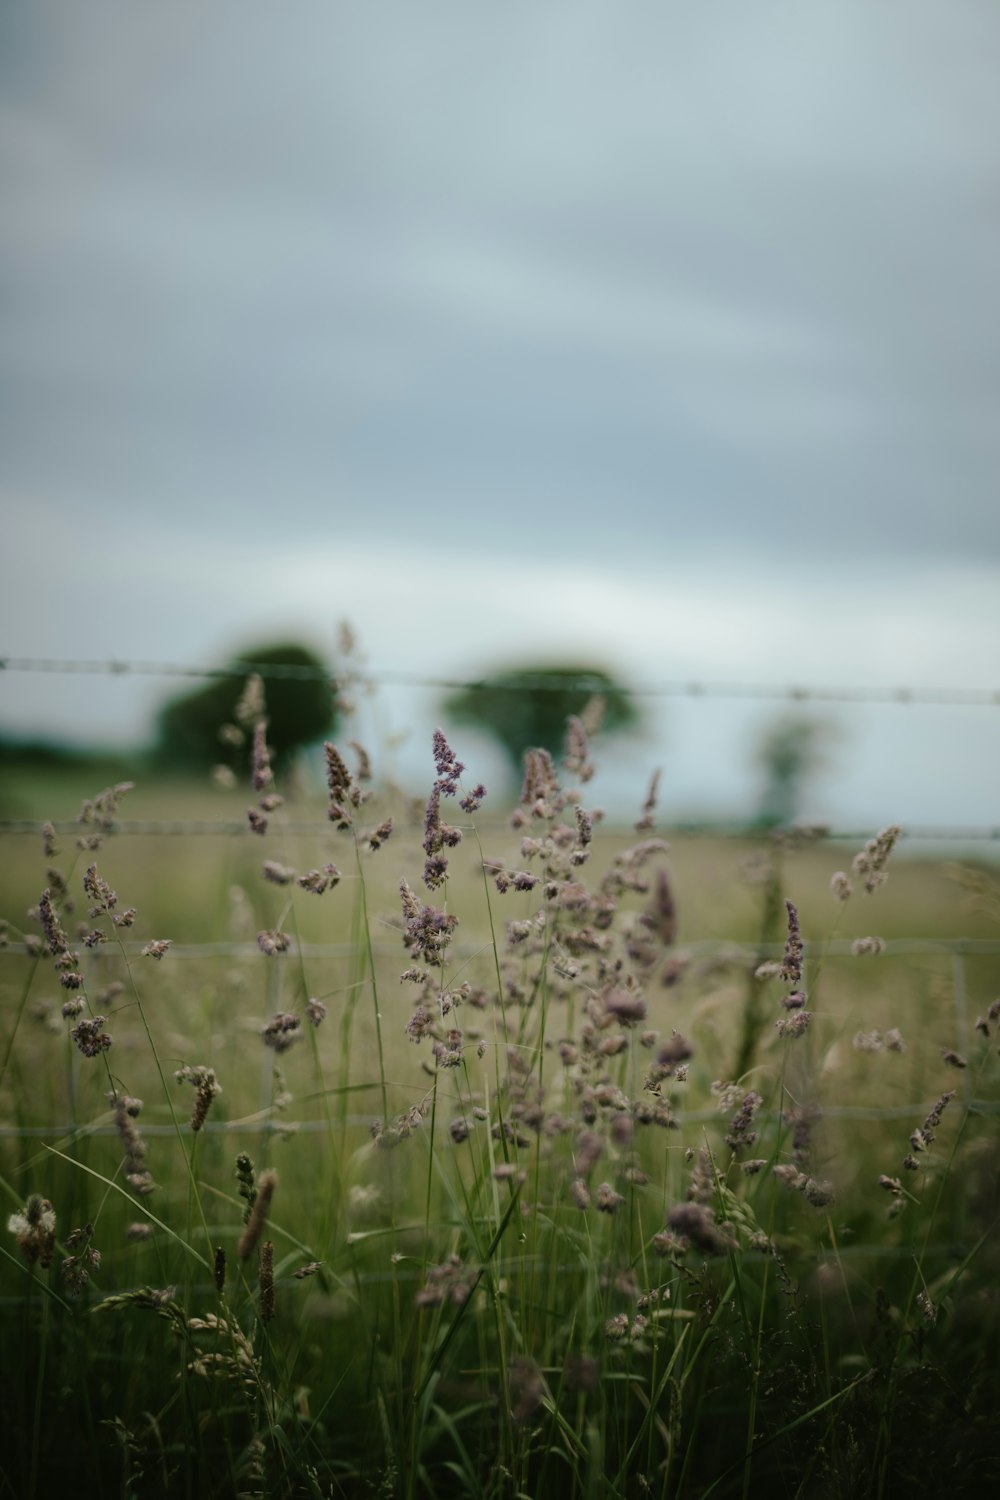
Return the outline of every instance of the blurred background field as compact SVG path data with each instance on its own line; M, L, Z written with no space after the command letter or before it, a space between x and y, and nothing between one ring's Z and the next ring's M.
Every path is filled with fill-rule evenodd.
M0 1500L90 1489L103 1497L555 1495L888 1500L894 1493L984 1494L997 1487L997 1013L1000 990L1000 686L998 202L1000 11L921 0L633 6L309 1L292 9L39 0L0 9L0 503L0 920L0 1184L12 1227L3 1245ZM566 714L587 715L597 694L607 715L586 803L606 808L585 873L592 886L623 866L653 771L676 927L655 977L640 961L648 891L620 889L607 952L586 949L572 994L535 929L509 944L507 928L558 900L484 883L482 859L525 860L509 820L529 746L560 754ZM433 728L440 723L488 795L452 861L445 902L459 921L445 976L487 994L464 1008L461 1066L409 1041L399 880L420 888ZM373 753L377 810L396 830L374 853L328 822L322 741L355 737ZM81 990L114 1039L108 1053L82 1056L50 956L27 953L47 887L80 954ZM277 1290L258 1244L241 1259L237 1152L280 1174L271 1220ZM788 941L786 898L802 917L810 1027L789 1039L777 981L752 977ZM137 915L124 947L76 944L90 859ZM902 826L886 887L838 904L829 881L880 827ZM265 718L280 792L264 838L248 830L254 737ZM100 851L76 850L80 802L123 780L136 781ZM127 1133L108 1098L141 1097L151 1197L126 1184ZM653 1043L601 1008L626 973L641 987ZM341 879L321 896L264 879L265 859L301 873L335 861ZM196 1134L184 1067L214 1069L223 1088ZM261 1035L313 999L327 1015L279 1053ZM741 1108L759 1121L760 1172L724 1140ZM659 1058L676 1030L692 1051L685 1079ZM693 1204L719 1231L681 1245ZM288 952L266 956L257 934L287 931ZM62 852L42 857L46 819Z

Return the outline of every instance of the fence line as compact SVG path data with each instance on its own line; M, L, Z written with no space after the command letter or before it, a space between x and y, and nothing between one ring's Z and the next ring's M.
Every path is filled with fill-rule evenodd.
M501 681L441 677L388 669L336 672L314 667L236 661L222 666L206 667L174 663L121 660L80 660L0 656L0 671L39 673L208 678L246 677L254 673L264 679L320 680L336 685L347 680L389 685L456 690L489 687L494 690L520 691L525 689L561 691L574 688L598 693L607 689L607 682L587 673L554 681L547 674L528 671L507 676ZM953 707L1000 706L1000 689L896 686L884 687L856 685L822 687L793 684L731 682L696 679L681 679L641 684L615 683L616 690L630 696L750 699L775 699L797 702L838 702Z
M785 836L807 838L816 842L850 842L862 846L872 837L872 830L833 829L823 825L773 830L752 824L716 824L709 821L665 825L657 831L664 837L679 838L713 837L737 841L766 839L773 833ZM212 836L241 837L252 833L246 818L234 819L129 819L113 822L108 832L115 836ZM899 838L910 842L1000 842L1000 825L912 825L902 827ZM0 834L39 835L46 826L63 836L80 835L82 825L76 820L58 820L47 823L42 819L0 819ZM296 837L329 832L328 820L317 818L313 820L294 820L275 824L275 829L284 835ZM478 823L480 834L509 833L509 827L500 821ZM621 830L609 826L606 831L617 834Z
M970 956L1000 956L1000 939L977 939L961 937L887 939L881 957L946 956L959 959ZM784 951L784 942L749 943L731 939L720 938L679 944L678 951L691 958L721 958L733 964L754 962L763 957L780 957ZM171 943L165 961L219 957L262 957L257 943L248 939L197 943ZM294 952L305 958L341 958L353 956L358 949L349 942L327 943L305 941L295 944ZM814 941L806 950L821 948L824 956L844 957L853 956L852 939L835 939L826 944ZM372 950L377 957L404 956L401 947L403 932L399 928L399 941L395 943L373 941ZM470 958L483 951L483 944L465 944L456 940L448 951L453 957ZM43 956L30 945L11 941L5 951L39 958ZM129 957L141 956L144 943L139 940L123 944ZM869 956L857 955L857 963L874 962ZM270 956L274 962L280 962L280 956ZM964 990L961 1013L964 1018ZM111 953L117 953L117 943Z
M350 1114L341 1119L292 1121L283 1119L218 1121L209 1120L200 1127L200 1134L233 1135L271 1135L286 1136L326 1132L332 1127L369 1130L374 1116ZM57 1136L64 1145L95 1137L108 1138L121 1137L118 1128L113 1123L74 1125L0 1126L0 1139L51 1139ZM909 1104L877 1107L820 1105L818 1119L911 1121L916 1125L927 1112L928 1100L924 1099ZM717 1109L674 1110L673 1115L679 1126L715 1121L724 1123L725 1115ZM963 1101L963 1107L969 1114L1000 1115L1000 1101L969 1097ZM151 1124L144 1119L141 1128L143 1138L169 1138L178 1135L174 1124ZM780 1123L783 1117L777 1112L760 1111L754 1118L758 1123ZM376 1092L382 1087L375 1079L371 1084L352 1086L359 1092L366 1089Z

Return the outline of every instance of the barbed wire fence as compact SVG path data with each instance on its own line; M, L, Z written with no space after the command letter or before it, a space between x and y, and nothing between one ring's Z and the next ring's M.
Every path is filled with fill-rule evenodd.
M616 691L637 698L767 700L796 704L931 706L942 708L1000 708L1000 689L868 685L820 686L691 678L631 684L616 683ZM120 659L93 660L0 656L0 672L204 679L322 680L337 692L347 679L315 667L239 661L213 666ZM969 1046L968 959L1000 957L1000 939L943 938L900 938L886 941L885 956L948 958L957 1048ZM545 673L524 672L489 681L366 668L350 677L353 683L455 691L489 686L491 690L575 690L599 693L608 683L585 673L560 677L557 687ZM116 819L108 830L116 836L242 838L251 834L245 819ZM914 825L902 827L900 838L915 843L979 844L1000 841L1000 824ZM287 1134L329 1129L329 1121L276 1119L266 1110L242 1120L206 1122L206 1132L217 1134L257 1132ZM83 1124L35 1125L0 1123L0 1138L50 1138L56 1134L71 1142L90 1135L114 1135L117 1127L108 1119ZM725 938L684 944L693 958L720 956L737 965L783 951L780 944L745 944ZM863 1121L918 1119L926 1100L904 1104L823 1106L828 1117ZM173 943L170 962L249 958L259 951L252 942ZM672 837L760 838L760 825L690 822L662 829ZM350 957L350 943L301 943L301 957L320 960ZM863 845L873 830L825 828L807 830L812 838ZM961 1103L968 1114L1000 1115L999 1101L977 1097L965 1086ZM314 836L328 827L320 818L286 820L281 829L288 836ZM0 818L0 835L40 835L41 820ZM718 1117L716 1109L680 1111L677 1118L695 1123ZM852 954L850 940L832 940L824 949L833 958ZM78 823L67 819L47 825L60 835L78 832ZM344 1126L367 1126L368 1115L344 1114L340 1120ZM143 1124L146 1135L173 1135L175 1126ZM375 941L373 955L398 954L398 945ZM9 946L30 956L30 950L15 943ZM128 944L125 951L141 951L141 944ZM886 1247L855 1247L884 1253ZM378 1085L356 1085L358 1092Z

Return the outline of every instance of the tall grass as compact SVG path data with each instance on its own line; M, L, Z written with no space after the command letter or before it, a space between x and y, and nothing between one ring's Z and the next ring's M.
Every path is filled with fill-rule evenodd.
M671 1496L980 1494L1000 1478L998 1421L997 959L971 963L962 996L938 955L906 957L892 933L919 938L933 874L895 866L889 829L841 873L820 841L784 834L739 857L716 846L697 868L705 890L685 888L682 857L657 838L649 796L634 836L605 831L588 798L592 768L585 725L571 721L563 764L532 751L518 805L505 827L441 735L435 737L430 798L418 822L372 789L367 757L329 746L327 827L294 840L270 773L264 729L255 731L253 834L169 869L166 855L139 868L114 830L121 787L86 804L78 831L7 872L32 919L10 925L3 969L1 1182L10 1223L0 1259L5 1439L0 1451L0 1495L215 1496ZM219 953L187 952L190 938L219 940Z

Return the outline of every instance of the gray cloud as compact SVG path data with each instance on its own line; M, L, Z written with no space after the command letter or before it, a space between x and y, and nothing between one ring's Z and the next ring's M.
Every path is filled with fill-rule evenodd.
M896 568L918 559L999 560L1000 362L994 267L1000 264L998 14L991 5L883 4L632 7L307 4L291 13L207 4L156 11L63 1L5 13L0 116L5 203L0 268L6 287L0 345L0 481L11 502L40 497L67 519L135 525L153 508L205 536L292 520L314 544L422 535L436 523L471 547L556 547L622 567L709 551L771 557L778 572L881 554Z

